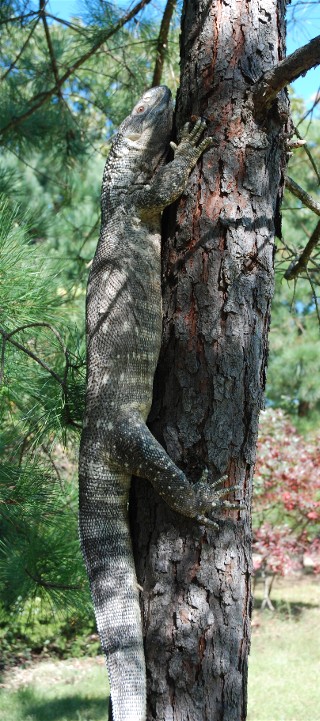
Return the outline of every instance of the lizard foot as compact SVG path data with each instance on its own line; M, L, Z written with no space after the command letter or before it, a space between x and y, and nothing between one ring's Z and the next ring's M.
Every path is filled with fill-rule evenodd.
M203 152L216 143L215 139L212 137L205 138L197 145L198 142L206 127L207 123L203 118L199 118L190 131L190 124L188 121L183 127L180 142L177 144L172 141L170 145L174 152L175 158L179 155L187 156L191 155L195 162L201 156Z
M208 473L206 468L201 477L200 481L193 486L196 497L199 513L195 519L200 523L218 529L219 527L218 523L213 520L212 516L217 516L220 510L233 509L241 510L245 508L244 504L240 502L231 502L223 498L230 493L240 489L240 485L235 485L222 488L217 488L226 480L227 476L223 477L211 484L205 483Z

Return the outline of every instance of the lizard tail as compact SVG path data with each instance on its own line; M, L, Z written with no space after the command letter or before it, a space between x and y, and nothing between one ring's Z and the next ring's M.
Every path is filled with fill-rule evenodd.
M105 465L103 481L99 472L93 480L88 480L88 475L82 478L80 497L80 508L79 521L81 545L88 573L100 640L105 653L111 691L112 721L146 721L146 676L138 592L130 534L127 508L130 478L113 472L106 472Z

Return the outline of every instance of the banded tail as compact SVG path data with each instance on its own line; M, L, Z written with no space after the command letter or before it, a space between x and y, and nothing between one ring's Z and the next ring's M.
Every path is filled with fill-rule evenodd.
M111 691L112 711L112 721L146 721L146 676L138 592L129 528L128 511L128 498L130 483L130 476L108 470L102 465L95 469L96 475L82 477L80 501L80 533L82 549L89 577L98 631L106 659ZM86 470L92 473L92 467ZM80 469L81 476L84 469Z

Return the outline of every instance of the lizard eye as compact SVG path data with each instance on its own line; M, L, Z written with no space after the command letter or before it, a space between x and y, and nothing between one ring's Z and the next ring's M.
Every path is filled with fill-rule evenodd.
M141 105L137 108L137 113L141 113L144 112L145 108L145 106Z

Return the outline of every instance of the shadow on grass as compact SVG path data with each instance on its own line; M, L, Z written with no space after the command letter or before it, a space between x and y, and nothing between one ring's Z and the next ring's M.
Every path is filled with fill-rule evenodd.
M20 715L21 721L25 719L36 721L77 721L104 721L108 718L108 698L100 699L86 698L76 693L65 696L55 699L45 699L37 696L36 692L29 688L16 691L16 701L20 707Z
M278 614L276 615L285 621L290 618L298 621L305 610L316 609L320 606L316 603L296 602L292 602L286 601L282 599L278 600L271 599L275 611L269 611L270 615ZM254 606L255 610L261 611L261 607L262 599L256 597L254 601ZM264 609L262 612L268 611L268 609Z

